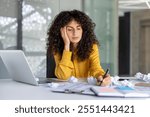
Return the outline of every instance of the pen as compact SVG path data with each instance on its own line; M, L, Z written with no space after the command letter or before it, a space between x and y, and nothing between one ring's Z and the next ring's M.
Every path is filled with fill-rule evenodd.
M97 96L98 96L98 92L92 87L90 87L90 90Z
M109 70L108 68L103 76L103 78L100 82L98 79L99 84L98 82L98 85L101 85L103 81L106 77L106 76L109 72Z
M105 78L109 71L109 70L108 68L103 76L103 80Z

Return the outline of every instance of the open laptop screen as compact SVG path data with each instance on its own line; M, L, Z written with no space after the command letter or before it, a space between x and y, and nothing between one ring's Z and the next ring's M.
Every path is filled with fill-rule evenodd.
M9 73L9 74L13 80L26 83L34 85L38 85L38 83L35 78L35 77L32 72L28 62L23 52L24 51L18 50L0 50L0 55Z

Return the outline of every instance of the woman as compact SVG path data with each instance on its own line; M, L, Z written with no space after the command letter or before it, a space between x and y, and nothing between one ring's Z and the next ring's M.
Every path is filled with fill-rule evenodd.
M72 76L74 76L78 78L86 78L90 76L97 78L97 81L104 81L100 84L103 86L109 85L111 82L110 75L106 75L106 79L103 79L104 71L100 65L99 55L98 46L99 44L94 33L95 24L92 21L86 14L80 11L76 10L71 10L73 11L63 11L58 14L53 21L48 31L48 40L47 44L48 50L48 54L52 54L54 55L55 63L56 63L55 74L59 79L63 79L66 80Z

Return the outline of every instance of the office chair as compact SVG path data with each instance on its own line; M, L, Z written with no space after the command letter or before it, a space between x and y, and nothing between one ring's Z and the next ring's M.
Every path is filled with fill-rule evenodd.
M47 53L46 64L46 69L47 67L46 72L46 77L49 78L57 78L55 75L55 65L56 67L54 57L53 55L48 55Z

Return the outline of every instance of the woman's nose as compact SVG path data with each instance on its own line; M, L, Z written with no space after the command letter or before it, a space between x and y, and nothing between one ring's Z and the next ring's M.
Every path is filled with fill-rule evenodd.
M74 30L73 33L73 35L76 35L76 30Z

